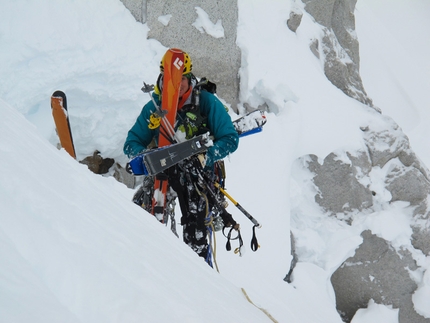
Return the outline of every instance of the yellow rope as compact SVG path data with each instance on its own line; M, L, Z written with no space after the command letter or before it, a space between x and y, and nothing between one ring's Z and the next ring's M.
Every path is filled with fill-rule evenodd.
M262 311L267 316L275 323L280 323L275 319L274 319L268 311L262 308L255 305L251 300L246 292L244 288L241 288L242 291L248 301L253 305Z

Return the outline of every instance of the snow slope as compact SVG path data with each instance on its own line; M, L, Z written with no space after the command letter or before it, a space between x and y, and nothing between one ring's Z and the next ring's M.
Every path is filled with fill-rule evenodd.
M59 151L39 135L24 117L5 103L1 101L1 138L9 138L8 143L1 146L2 165L1 170L1 249L2 259L0 269L1 311L0 322L201 322L201 317L209 317L208 322L249 322L256 318L263 322L267 319L265 315L246 300L239 289L214 271L164 227L142 212L140 208L130 202L128 189L113 179L93 175L82 165L75 162L64 150ZM23 179L18 181L16 174Z

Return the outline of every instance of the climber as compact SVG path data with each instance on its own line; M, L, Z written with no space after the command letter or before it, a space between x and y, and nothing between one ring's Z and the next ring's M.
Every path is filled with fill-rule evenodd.
M175 129L177 135L189 139L195 136L209 131L213 139L213 145L209 147L202 159L202 167L207 178L219 178L223 169L222 159L237 149L239 140L238 135L233 125L230 117L225 107L215 95L204 89L197 89L198 79L192 74L192 62L188 54L183 52L185 60L179 96ZM170 186L177 194L182 215L181 222L183 229L183 240L188 245L200 256L206 259L209 264L208 253L207 228L205 222L211 213L214 203L213 199L210 195L205 193L206 188L199 185L198 181L189 168L196 166L190 161L186 161L179 165L175 165L164 172L168 177L168 182ZM166 54L160 62L160 73L152 96L155 100L150 100L143 108L135 123L129 131L123 149L125 154L131 158L146 150L157 146L160 129L153 126L149 121L156 110L155 104L160 105L162 95L163 75ZM238 231L239 225L224 208L220 215L225 226L231 226ZM154 188L144 180L145 187L140 187L140 192ZM152 209L147 206L147 210Z

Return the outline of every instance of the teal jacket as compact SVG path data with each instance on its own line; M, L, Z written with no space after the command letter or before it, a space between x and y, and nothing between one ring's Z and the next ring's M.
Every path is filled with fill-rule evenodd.
M204 90L200 92L200 108L201 114L207 117L207 127L214 138L214 144L208 150L206 154L206 165L210 167L217 160L222 159L230 153L232 153L238 148L239 138L237 132L233 126L231 119L224 106L215 95ZM123 150L126 155L131 158L137 155L146 149L153 139L158 140L159 128L151 130L148 126L150 116L156 109L151 99L143 108L135 123L128 133ZM152 94L157 104L161 105L157 94Z

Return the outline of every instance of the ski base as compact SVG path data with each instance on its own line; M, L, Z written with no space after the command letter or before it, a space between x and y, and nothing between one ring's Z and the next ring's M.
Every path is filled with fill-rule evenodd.
M174 144L146 152L137 156L130 161L129 164L134 175L156 175L167 169L192 156L206 151L213 143L209 136L209 132L181 143Z
M61 145L72 157L76 159L76 155L72 135L69 120L67 108L67 102L65 93L61 91L55 91L51 97L51 105L52 113L54 120L57 132Z
M267 121L264 111L260 110L255 110L241 117L233 122L233 124L240 137L243 137L252 134L256 133L261 132L264 125Z
M145 152L133 158L129 163L131 171L134 175L155 175L180 162L187 158L205 151L214 143L211 140L208 133L183 142L170 145ZM232 122L240 137L244 137L253 134L261 132L267 120L263 110L255 110Z

